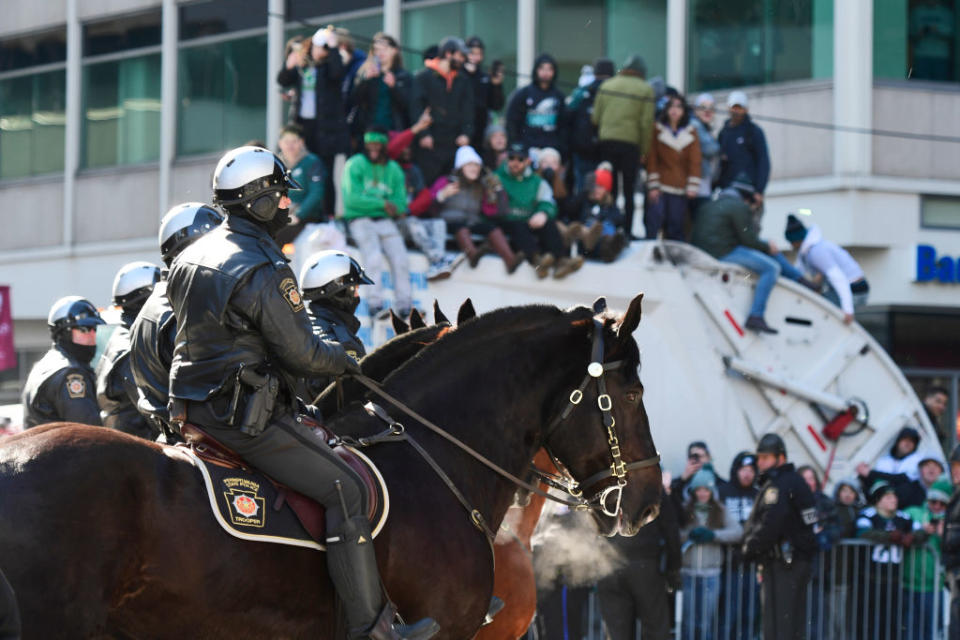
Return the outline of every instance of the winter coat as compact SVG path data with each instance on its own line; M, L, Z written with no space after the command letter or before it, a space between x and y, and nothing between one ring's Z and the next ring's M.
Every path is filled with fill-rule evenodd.
M712 192L712 187L719 168L720 150L720 145L708 126L694 115L691 119L691 124L695 127L699 139L701 155L701 178L698 196L703 197L709 197Z
M507 208L507 195L501 186L497 175L487 174L480 177L479 184L472 188L464 188L463 181L456 176L439 177L429 189L436 206L437 217L445 220L448 224L473 225L487 218L500 215ZM440 202L438 196L441 190L453 181L460 181L461 188L457 193Z
M347 151L349 138L346 132L346 114L341 86L346 72L338 49L327 47L329 53L321 63L290 69L284 67L277 75L277 81L283 88L292 88L296 90L296 96L291 105L290 119L301 124L310 124L315 134L306 141L311 150L321 156L325 156ZM311 69L315 75L315 103L314 118L307 118L302 115L305 75Z
M769 250L768 244L759 238L751 209L735 191L729 190L721 193L717 199L707 202L701 206L691 233L691 243L719 260L740 245L766 254Z
M798 251L797 266L810 273L823 275L834 289L840 300L840 305L844 312L850 314L854 314L853 297L850 284L864 278L864 271L847 251L834 243L823 239L822 233L818 225L814 224L809 227Z
M322 161L315 155L308 152L292 167L290 172L292 177L303 186L303 189L291 190L289 196L293 204L298 206L295 213L300 220L311 223L323 221L322 213L324 193L324 185L323 181L324 169Z
M531 76L533 82L515 92L507 108L506 123L508 138L511 142L521 142L531 148L553 147L565 155L567 148L567 127L564 94L555 87L557 66L555 60L547 54L542 54L536 58ZM544 62L552 64L555 72L554 79L546 89L540 87L536 80L536 68Z
M483 137L489 121L489 115L491 111L500 111L504 106L505 101L503 84L493 84L488 73L481 67L477 67L472 73L464 69L463 74L469 80L472 90L474 110L473 132L471 142L475 149L480 149L483 144Z
M648 154L654 124L655 100L654 91L644 79L630 73L621 73L601 83L593 108L592 121L598 128L598 139L602 142L608 140L619 141L637 145L641 156Z
M551 218L556 218L557 210L552 191L548 183L539 176L528 169L518 178L513 177L508 170L507 165L503 164L496 172L508 198L508 209L504 217L508 221L527 221L534 213L543 212Z
M592 120L592 116L597 93L604 80L596 80L585 86L577 88L570 97L567 105L567 109L570 126L570 146L572 151L583 157L595 159L598 141L597 128Z
M354 131L365 131L372 125L377 124L390 131L404 130L411 126L410 110L413 87L413 76L403 68L392 70L394 78L394 87L388 87L383 79L383 74L370 78L365 78L363 69L359 71L351 94L351 100L355 108L356 123L354 127Z
M411 119L415 121L421 116L426 107L430 107L433 121L431 127L419 135L419 139L431 135L434 139L435 147L454 147L456 138L461 135L472 136L474 111L472 92L469 80L460 72L451 73L444 77L435 67L425 68L418 72L414 78L411 113Z
M762 129L758 126L747 115L739 125L733 126L728 119L717 137L721 148L721 166L718 184L722 189L730 186L740 173L745 173L750 179L751 183L757 192L762 194L767 186L771 169L766 141Z
M698 192L700 184L701 164L701 154L698 136L695 128L690 124L675 132L668 126L658 122L653 131L646 162L646 166L648 174L647 185L649 189L659 189L666 193L683 196L689 191Z
M692 509L690 503L685 511L687 515L687 523L681 531L681 540L693 543L685 548L682 565L685 570L696 573L715 573L724 567L724 550L722 545L736 543L741 539L743 532L741 525L713 497L709 503L710 507L709 514L699 509ZM705 527L712 530L715 536L712 541L704 543L695 543L689 539L691 531L699 527ZM718 522L710 522L718 516L722 526L717 527Z
M903 585L908 590L928 593L936 590L937 566L939 559L942 538L936 534L930 534L923 545L915 544L906 552L903 577ZM926 504L912 507L903 510L918 526L922 527L927 524L936 522L934 515Z
M399 215L407 211L407 202L404 172L395 161L389 160L384 164L374 164L363 154L356 154L347 161L344 171L343 183L344 219L349 220L362 217L377 218L388 218L384 206L385 200L390 200L396 207Z

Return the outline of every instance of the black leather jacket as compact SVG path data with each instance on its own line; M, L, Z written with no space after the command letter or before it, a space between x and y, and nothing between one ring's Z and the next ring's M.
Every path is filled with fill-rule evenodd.
M198 240L177 257L168 276L167 297L177 319L177 331L170 377L170 398L202 402L232 390L241 367L248 367L262 374L271 371L280 376L283 397L293 406L296 377L310 378L343 373L348 355L340 345L325 341L314 333L300 296L297 281L280 249L262 226L236 215L229 215L227 221Z
M321 339L338 343L343 346L348 355L358 361L366 355L365 347L357 335L361 322L352 314L337 308L326 305L321 301L311 301L308 307L308 314L312 323L314 331ZM306 380L307 396L303 400L310 402L333 381L333 377L328 375Z
M28 428L51 422L66 421L100 426L100 414L95 395L96 385L93 372L89 365L78 361L59 345L55 345L31 369L22 394L22 402L24 410L24 427Z
M947 508L944 525L944 534L941 547L941 559L944 566L948 571L960 570L960 491L955 489Z
M139 392L138 410L162 429L169 425L169 414L167 406L169 398L169 374L172 361L177 328L175 316L167 298L166 271L158 282L131 327L131 350L129 360L130 368Z
M790 542L794 558L810 559L818 549L812 526L817 522L817 512L815 498L802 476L795 471L794 465L788 463L770 469L760 477L761 487L744 530L743 556L748 561L763 561L779 555L783 542Z
M100 409L103 426L148 439L154 439L157 435L137 409L138 393L130 366L130 326L134 319L125 315L120 326L115 328L95 369L97 400Z

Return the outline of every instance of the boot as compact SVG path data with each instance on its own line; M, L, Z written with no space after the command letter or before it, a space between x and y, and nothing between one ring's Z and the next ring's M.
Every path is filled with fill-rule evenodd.
M553 276L556 279L561 279L578 270L583 265L584 259L581 255L576 257L563 257L559 259L555 268Z
M326 539L328 572L345 609L347 621L348 637L352 640L368 639L373 640L428 640L440 630L434 619L426 618L412 625L394 625L395 607L383 595L369 524L364 516L355 516L343 523L336 531L330 530Z
M454 235L456 243L464 254L471 268L476 267L482 254L473 241L470 230L466 227L462 227L456 231Z
M546 253L536 257L534 265L537 277L540 279L546 278L550 273L550 269L555 263L555 258L551 253Z
M585 251L589 252L593 250L596 246L603 234L603 224L599 222L594 222L591 226L582 233L581 238Z
M487 236L487 242L492 247L493 251L503 259L508 274L513 274L524 260L524 255L522 252L514 253L506 236L501 228L494 228Z
M561 234L565 246L569 247L573 243L580 239L584 231L583 225L577 221L570 223L569 225L560 221L556 222L557 227Z
M755 331L759 333L776 334L779 332L775 329L771 328L766 322L762 316L749 316L745 323L745 328Z

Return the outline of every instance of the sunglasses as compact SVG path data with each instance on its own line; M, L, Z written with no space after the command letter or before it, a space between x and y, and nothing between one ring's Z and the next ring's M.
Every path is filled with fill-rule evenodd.
M75 327L76 330L81 333L89 333L94 332L96 331L95 327Z
M526 160L526 156L513 154L509 154L511 155L508 155L508 161L522 161Z

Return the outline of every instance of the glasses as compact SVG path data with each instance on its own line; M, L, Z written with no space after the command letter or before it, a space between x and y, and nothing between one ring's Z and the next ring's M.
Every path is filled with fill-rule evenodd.
M523 162L526 158L526 157L522 155L521 155L512 154L508 155L508 161L518 161Z
M707 112L714 112L716 108L712 105L705 105L703 106L696 107L696 110Z

